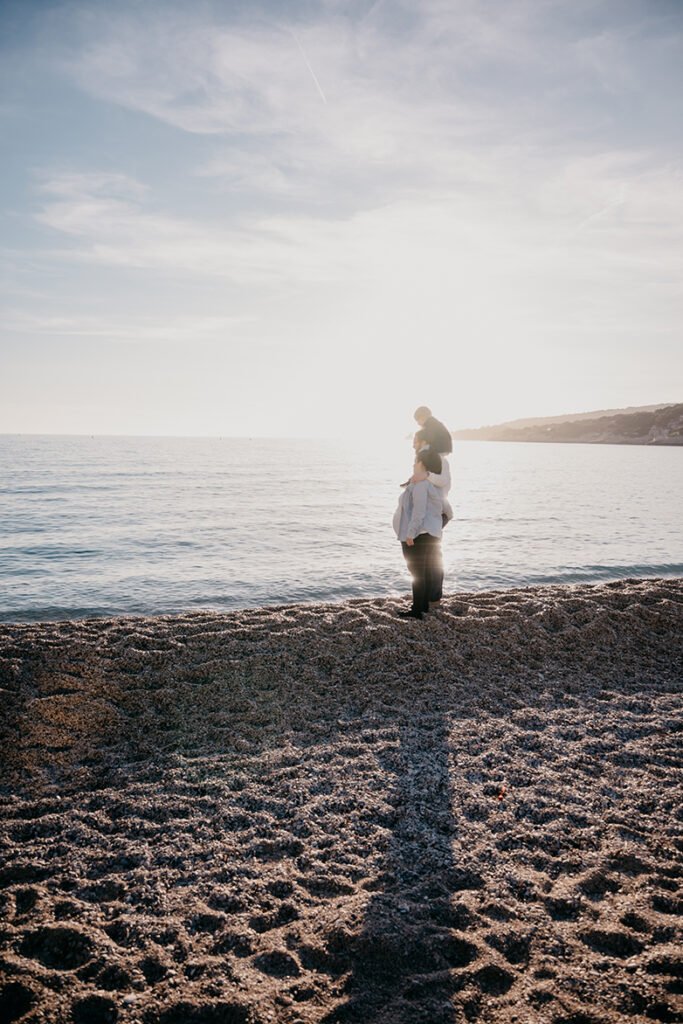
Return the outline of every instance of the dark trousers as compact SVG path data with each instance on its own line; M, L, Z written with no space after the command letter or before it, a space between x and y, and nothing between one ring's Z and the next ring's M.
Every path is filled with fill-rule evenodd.
M440 595L443 577L443 573L441 567L441 547L439 539L428 534L422 534L415 538L414 544L410 546L406 543L402 542L402 548L412 579L412 594L413 598L412 611L417 612L428 612L430 600L436 600L435 593Z
M435 542L432 546L432 560L431 583L431 589L429 595L429 601L437 601L441 599L443 595L443 583L444 577L442 547L441 539L437 538L432 538Z

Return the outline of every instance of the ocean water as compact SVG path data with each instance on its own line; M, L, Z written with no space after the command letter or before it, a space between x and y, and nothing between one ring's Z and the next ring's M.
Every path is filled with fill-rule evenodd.
M0 620L11 621L126 613L151 614L409 593L409 578L390 524L402 481L407 478L413 457L409 441L400 440L385 449L368 451L354 442L301 440L0 436ZM447 592L549 583L594 582L627 577L683 575L683 450L674 448L469 442L456 444L451 460L455 519L443 533Z

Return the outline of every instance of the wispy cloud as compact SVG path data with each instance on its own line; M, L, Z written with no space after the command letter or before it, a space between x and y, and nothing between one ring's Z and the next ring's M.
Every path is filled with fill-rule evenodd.
M683 196L679 166L655 167L648 155L617 152L560 163L527 157L515 167L487 168L476 186L472 166L461 167L462 175L450 189L437 190L430 196L403 190L387 202L341 216L317 216L293 210L221 219L182 218L156 210L151 196L141 183L120 175L59 175L41 182L39 189L44 198L37 220L73 243L63 250L64 257L114 266L215 276L231 281L274 286L386 279L405 265L413 275L423 252L430 272L436 255L469 275L485 260L479 271L491 279L515 277L518 273L560 274L562 286L587 272L585 245L595 261L588 270L595 277L624 274L630 263L636 272L666 256L677 263L683 239ZM247 177L250 161L240 168L237 159L232 172ZM607 214L619 209L619 220L606 225ZM587 230L602 222L600 237Z
M120 267L216 276L235 281L262 282L279 280L291 265L295 243L290 232L279 229L277 222L263 221L244 226L186 219L156 211L142 201L145 190L136 183L116 178L111 193L105 187L106 175L62 175L41 183L40 191L48 197L37 214L40 223L73 240L76 244L64 250L64 257ZM295 262L298 274L317 278L322 272L313 260L305 260L300 256Z
M364 183L373 191L380 179L384 187L429 185L442 171L444 159L450 152L451 162L464 140L497 132L498 118L486 96L460 89L451 69L466 44L438 12L424 12L407 31L387 37L373 21L358 25L339 16L301 24L263 22L207 27L189 15L168 16L157 23L153 34L127 18L107 17L96 42L70 58L65 67L88 92L158 119L190 133L238 139L240 152L251 151L256 165L266 157L281 175L327 186L331 198L346 176L361 206L365 201ZM324 68L325 90L313 67ZM448 38L456 50L448 54L444 42Z
M85 193L94 200L98 197L102 197L108 201L118 201L125 202L143 199L149 188L139 181L125 174L110 171L86 172L63 171L38 179L37 190L63 200L80 200Z
M230 337L234 329L254 321L254 317L246 316L204 316L195 314L191 316L164 318L146 316L134 317L113 317L109 314L101 315L74 315L29 313L21 310L9 310L5 319L5 328L10 334L72 338L103 339L134 344L191 342L196 343L222 341Z
M629 342L638 359L636 335L667 338L683 312L678 276L683 272L682 150L675 131L682 73L674 55L683 40L682 25L669 4L516 0L493 6L484 0L398 0L348 4L343 2L231 5L205 0L200 4L123 2L117 5L66 2L51 9L42 44L26 56L24 76L62 90L54 110L69 109L28 163L34 176L19 201L6 251L16 336L155 341L237 336L288 345L311 365L333 362L337 381L371 351L379 373L406 373L419 338L454 379L489 368L548 365L546 387L562 387L550 355L571 343L574 351ZM84 126L75 144L72 129L77 107ZM515 389L520 395L532 376L519 373ZM43 301L29 293L36 281L48 293Z
M374 5L355 20L333 4L312 20L296 16L296 6L269 11L256 6L253 18L228 18L219 8L208 25L203 12L170 6L163 11L124 7L91 15L91 39L65 59L64 70L88 92L189 133L214 138L217 150L198 170L240 190L243 201L285 196L342 212L377 205L408 192L483 188L508 174L524 174L529 161L554 173L563 161L591 152L612 150L623 144L621 127L614 122L614 95L638 83L644 65L655 70L671 52L672 27L665 18L660 30L638 35L638 15L610 24L611 2L592 20L580 6L570 11L558 0L522 0L499 7L495 19L479 0L454 4L437 0ZM325 90L313 68L324 69ZM623 66L639 68L624 79ZM659 103L671 103L665 92Z

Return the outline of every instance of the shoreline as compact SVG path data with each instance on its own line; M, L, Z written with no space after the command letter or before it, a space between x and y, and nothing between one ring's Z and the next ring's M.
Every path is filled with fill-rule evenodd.
M664 447L678 447L683 446L683 439L649 440L608 439L602 440L563 440L556 438L531 438L527 439L513 438L475 438L454 436L453 440L460 442L502 443L509 444L516 443L525 444L598 445L635 446L655 448Z
M373 606L403 604L410 601L409 583L407 578L405 590L393 592L389 594L340 598L336 600L284 601L271 604L248 604L222 609L207 607L194 609L182 608L166 612L114 612L110 611L94 612L78 610L73 614L67 610L61 615L42 618L5 618L12 612L0 613L0 629L27 626L55 625L68 622L81 623L111 621L142 620L151 622L178 619L194 616L228 617L245 613L291 611L295 609L337 609L366 603ZM460 601L496 595L556 590L560 593L571 588L587 588L610 587L623 584L656 584L673 580L683 580L683 575L677 566L675 571L663 575L641 576L612 576L591 580L577 580L503 584L495 587L485 587L475 590L457 590L447 594L444 600L444 608L449 601ZM42 614L39 612L18 613L26 615Z
M479 591L448 596L437 614L419 623L394 617L406 597L147 617L133 616L0 625L1 746L4 782L0 791L0 1008L24 1024L331 1024L455 1024L459 1021L621 1024L672 1020L681 990L680 919L683 908L683 839L680 738L683 731L683 578Z

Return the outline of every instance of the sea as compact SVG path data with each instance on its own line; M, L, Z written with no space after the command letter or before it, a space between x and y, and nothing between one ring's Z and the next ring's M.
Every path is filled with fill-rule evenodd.
M266 605L408 595L410 580L391 523L402 483L412 471L411 440L399 438L379 447L352 440L115 437L0 435L0 621L25 621L130 614L154 615L206 609L219 611ZM483 442L455 442L451 461L454 519L444 531L445 593L549 584L593 583L624 578L683 575L683 449L671 447Z

